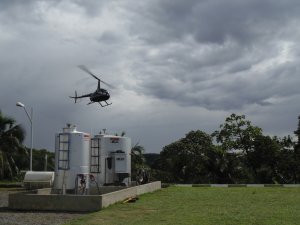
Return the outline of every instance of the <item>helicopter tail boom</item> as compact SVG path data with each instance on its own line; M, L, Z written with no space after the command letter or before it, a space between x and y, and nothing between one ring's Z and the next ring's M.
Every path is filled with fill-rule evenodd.
M94 93L92 93L79 96L77 95L77 91L75 91L75 96L69 96L70 98L74 98L75 99L75 103L77 103L77 99L89 97Z

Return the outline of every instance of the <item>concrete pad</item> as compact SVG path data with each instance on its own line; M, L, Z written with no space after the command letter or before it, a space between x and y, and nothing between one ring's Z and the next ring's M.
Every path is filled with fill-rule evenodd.
M264 184L264 187L283 187L283 185L281 184Z
M283 184L283 187L294 188L300 188L300 184Z
M211 184L211 187L226 187L227 189L228 185L229 184Z
M248 185L244 184L228 184L228 187L245 187Z
M36 210L41 211L45 210L50 211L79 211L83 212L92 211L97 211L101 209L117 202L125 200L127 198L139 195L157 190L161 188L161 182L157 181L143 185L136 186L108 193L101 195L73 195L49 194L50 190L49 189L41 190L36 191L36 193L28 192L24 193L10 194L8 201L9 202L8 206L10 209L25 210Z
M193 184L192 187L211 187L211 185L209 184Z
M192 187L192 184L176 184L173 186L184 187Z
M264 184L247 184L247 187L264 187Z
M161 182L159 181L155 182L154 182L142 185L136 186L137 188L137 195L145 194L146 193L153 192L159 189L161 189Z

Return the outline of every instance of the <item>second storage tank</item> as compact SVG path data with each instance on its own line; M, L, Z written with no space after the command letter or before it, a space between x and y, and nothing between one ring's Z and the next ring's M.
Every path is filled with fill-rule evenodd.
M90 134L82 132L77 131L75 125L67 124L67 128L63 128L63 132L56 134L55 143L55 176L54 189L65 189L67 190L75 188L75 181L78 174L85 174L89 173L90 165L89 150L90 152Z
M97 182L101 185L118 184L123 184L128 185L130 181L131 167L131 157L130 153L131 149L131 139L127 137L103 134L99 134L101 135L97 135L91 139L91 167L90 172L93 173L96 178Z

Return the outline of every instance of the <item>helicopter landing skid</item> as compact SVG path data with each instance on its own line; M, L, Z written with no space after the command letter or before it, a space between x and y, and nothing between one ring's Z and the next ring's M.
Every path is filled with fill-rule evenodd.
M105 107L111 105L113 103L108 103L107 101L103 101L107 104L106 105L102 105L101 102L97 102L102 106L100 107Z

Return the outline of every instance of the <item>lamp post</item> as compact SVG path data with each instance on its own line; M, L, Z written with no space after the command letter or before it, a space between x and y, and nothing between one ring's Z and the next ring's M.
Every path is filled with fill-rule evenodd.
M16 105L16 106L21 107L24 109L29 120L31 125L31 141L30 156L30 171L32 171L32 157L33 141L33 109L31 106L31 111L30 116L26 109L25 105L22 103L21 102L17 102Z

